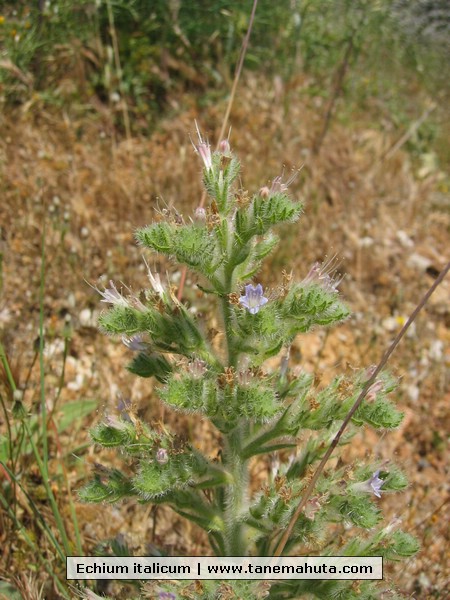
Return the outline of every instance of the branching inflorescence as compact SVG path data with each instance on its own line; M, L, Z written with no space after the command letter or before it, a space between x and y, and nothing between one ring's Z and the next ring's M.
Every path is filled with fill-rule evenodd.
M214 153L200 134L196 149L203 162L203 180L210 202L185 222L183 218L161 220L137 231L136 238L142 246L184 264L199 275L199 286L219 311L224 333L222 348L217 348L191 310L175 296L173 289L147 267L151 288L138 296L121 294L113 283L100 295L112 307L100 317L100 328L106 333L122 336L124 344L136 354L127 368L138 376L157 378L160 398L169 408L207 418L220 433L220 461L213 459L190 442L183 442L166 426L148 424L126 415L108 418L91 431L93 441L103 447L115 447L129 457L134 468L131 476L117 469L101 468L79 494L88 502L113 502L133 497L142 502L167 505L202 528L209 537L212 551L219 556L268 556L289 523L312 473L367 380L367 370L351 378L337 377L327 387L317 388L312 375L288 367L289 349L295 337L319 325L327 326L346 320L350 313L336 291L340 280L333 275L333 261L323 264L316 263L302 281L286 275L278 291L270 294L252 280L279 241L272 229L300 218L302 203L292 201L280 177L251 197L235 189L241 165L225 140ZM377 461L371 464L336 465L325 469L295 526L283 552L328 556L381 556L394 560L413 554L418 549L415 539L391 526L379 529L382 517L376 498L406 488L407 480L394 464ZM290 580L262 586L252 581L227 581L228 598L299 598L304 597L359 599L378 598L383 589L371 582ZM378 379L352 418L353 427L339 442L346 445L358 427L369 426L376 429L395 429L403 417L387 397L396 384L386 373ZM275 467L258 493L250 493L249 461L262 460L269 454ZM223 581L205 581L196 587L196 598L224 598ZM159 593L181 598L190 585L179 581L176 587L161 584ZM279 369L268 368L267 359L281 355ZM343 524L359 532L344 539ZM281 450L281 459L272 459Z

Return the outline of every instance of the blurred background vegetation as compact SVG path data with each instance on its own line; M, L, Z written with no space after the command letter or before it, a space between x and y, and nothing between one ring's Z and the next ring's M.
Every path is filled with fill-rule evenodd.
M194 91L200 104L211 103L228 93L252 5L252 0L151 0L37 0L33 1L3 1L0 20L0 103L8 107L20 105L54 107L77 112L98 111L107 106L117 114L116 126L138 133L149 133L163 114L183 107L183 93ZM356 107L369 110L377 118L388 110L400 127L416 116L418 95L429 94L444 107L448 99L448 73L445 68L450 50L450 7L444 0L280 0L260 0L244 68L279 77L281 82L289 82L300 76L308 78L301 93L315 97L342 96L340 116L348 119ZM421 152L421 145L434 141L441 156L447 153L446 134L440 126L443 115L438 111L410 141Z

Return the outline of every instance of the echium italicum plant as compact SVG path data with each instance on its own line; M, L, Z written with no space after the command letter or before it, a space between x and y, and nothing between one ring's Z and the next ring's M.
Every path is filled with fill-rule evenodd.
M191 218L168 213L160 220L137 231L136 240L144 247L187 266L199 276L198 288L211 298L211 310L218 310L224 337L195 316L193 309L177 298L173 287L147 266L151 288L135 296L129 289L122 294L113 283L101 293L102 301L112 306L100 316L100 328L108 334L118 335L135 354L127 368L137 376L157 379L159 397L170 409L209 420L218 433L219 447L207 455L193 441L186 441L166 424L150 424L125 411L108 416L90 432L94 443L106 448L116 447L127 459L127 472L101 467L80 493L85 502L113 502L136 497L140 503L165 504L203 529L208 535L212 554L223 556L272 556L317 466L371 374L368 368L350 377L338 377L325 387L314 384L314 376L289 364L289 348L296 336L319 326L327 326L344 321L350 313L337 292L338 279L329 263L313 265L301 281L284 271L277 289L269 293L253 279L279 240L273 230L282 223L296 222L302 211L302 203L293 201L281 176L252 196L236 188L241 165L225 140L214 153L200 134L196 149L203 162L203 181L209 198L205 208L197 208ZM283 550L283 554L330 556L382 556L393 561L413 554L419 548L414 538L398 529L398 520L383 527L379 496L406 488L407 480L401 471L389 461L346 465L335 460L323 471ZM370 581L290 580L271 584L252 581L151 582L155 598L259 598L282 599L308 597L361 600L383 597L383 583ZM395 388L395 381L385 373L374 382L335 452L348 442L358 428L392 429L399 425L403 417L387 397ZM259 491L250 491L249 462L265 459L271 473ZM388 598L397 597L391 589Z

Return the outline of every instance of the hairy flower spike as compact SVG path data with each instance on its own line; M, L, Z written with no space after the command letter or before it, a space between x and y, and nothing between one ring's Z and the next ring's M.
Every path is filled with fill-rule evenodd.
M195 431L171 434L162 422L145 423L130 402L120 402L116 415L107 415L91 432L92 442L126 455L126 470L96 466L92 480L79 492L82 501L114 503L133 496L140 503L164 504L202 528L210 537L212 553L219 556L252 557L256 546L261 555L278 555L297 546L325 550L326 555L405 557L417 553L418 545L411 535L395 530L396 522L365 536L354 536L345 545L344 534L333 538L338 523L349 523L369 531L381 523L382 511L374 497L404 489L408 485L404 474L387 460L370 466L364 461L343 466L339 456L340 444L335 447L336 469L329 469L317 480L325 450L340 440L343 419L350 429L342 441L347 442L356 427L397 428L403 416L387 397L396 384L386 372L372 382L375 367L344 377L335 377L327 384L321 381L320 369L314 373L303 372L289 352L298 334L345 320L350 312L336 293L340 280L336 256L314 264L303 281L294 280L290 267L282 272L277 288L270 291L255 280L263 262L279 240L273 228L298 220L304 205L291 199L287 189L299 172L284 173L250 193L239 187L240 164L227 139L212 147L196 125L194 151L202 157L201 176L209 198L185 218L172 207L162 208L157 222L136 231L136 240L148 249L190 268L207 280L198 284L201 294L186 290L186 298L172 286L168 274L163 278L145 263L149 289L136 293L120 281L119 290L112 281L102 293L97 290L109 309L98 318L103 331L121 337L126 347L135 352L126 368L134 375L159 381L157 396L171 409L209 421L214 448L202 443ZM147 589L155 600L173 600L180 598L228 598L299 597L308 587L292 582L213 581L205 587L201 582L155 582ZM377 597L374 583L362 581L360 589L350 582L329 580L322 590L326 597ZM254 479L253 457L264 456L272 471ZM348 413L360 389L367 389L366 401ZM20 398L14 398L22 411L20 418L27 417ZM220 315L208 315L214 304Z
M251 314L255 314L259 312L260 308L268 302L267 298L263 296L263 288L261 284L257 284L256 287L250 284L245 286L245 295L240 297L239 301Z

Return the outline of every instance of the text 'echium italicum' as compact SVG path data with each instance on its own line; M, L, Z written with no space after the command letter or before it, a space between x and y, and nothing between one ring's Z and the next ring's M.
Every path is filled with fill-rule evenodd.
M271 182L261 182L253 194L241 189L240 162L225 139L214 150L198 128L194 149L200 160L207 201L184 214L173 208L136 232L136 240L145 253L149 288L135 293L123 284L118 288L112 281L101 294L101 302L110 307L99 316L101 330L122 340L128 350L128 370L139 377L152 379L152 402L162 401L169 411L194 418L192 427L170 417L164 422L145 422L132 401L97 424L90 433L94 444L114 450L127 461L124 469L97 464L91 480L79 493L83 501L112 503L135 498L140 504L165 505L203 531L210 544L210 553L220 556L273 556L326 450L370 377L364 365L322 384L316 374L291 362L291 346L302 347L304 333L343 322L350 316L337 288L342 278L336 274L336 258L315 262L308 272L288 274L289 264L283 272L282 281L264 282L262 267L278 245L277 227L297 222L304 208L289 192L294 181L276 175ZM334 466L323 470L282 548L283 555L381 556L390 561L413 555L418 549L416 539L395 527L383 527L382 497L406 488L405 474L384 455L356 461L340 453L360 428L368 427L383 432L398 427L403 417L390 398L397 384L389 374L383 372L371 386L365 401L359 406L335 451ZM213 599L226 598L268 598L274 600L318 597L363 600L380 597L387 588L384 582L336 580L289 580L266 582L233 581L151 582L144 588L155 597ZM159 254L158 264L181 265L191 273L183 290L176 290L170 280L170 265L163 282L157 270L148 267ZM215 435L201 436L195 428L207 421ZM168 553L162 538L157 553ZM250 476L257 471L262 474L257 481Z

